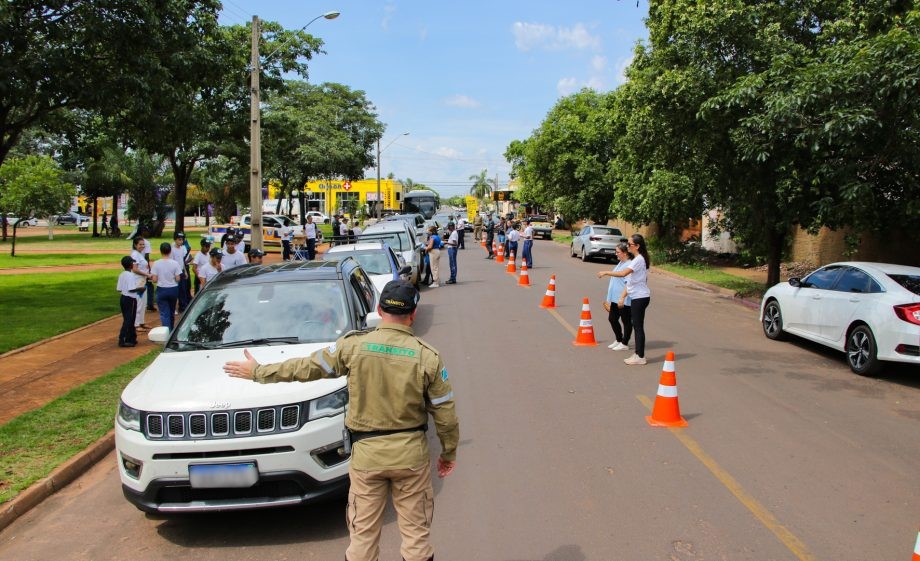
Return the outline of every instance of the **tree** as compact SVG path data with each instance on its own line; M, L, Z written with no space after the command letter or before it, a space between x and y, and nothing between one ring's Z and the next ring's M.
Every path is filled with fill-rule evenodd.
M0 60L5 74L0 83L0 165L27 129L46 122L62 107L96 109L105 114L120 114L129 106L150 112L160 88L183 62L181 51L197 44L203 28L216 20L220 4L217 0L191 0L184 2L163 2L152 0L114 0L106 2L87 2L79 0L59 0L55 2L36 2L32 0L9 0L4 3L0 20Z
M493 190L487 178L487 170L483 169L479 174L470 175L469 180L473 182L469 192L473 196L480 200L486 198Z
M67 210L75 193L75 187L64 180L64 171L48 156L27 156L22 158L10 158L0 168L0 209L21 218L33 216L45 217L49 218L49 240L52 236L51 216ZM17 223L13 227L11 250L11 256L15 256Z

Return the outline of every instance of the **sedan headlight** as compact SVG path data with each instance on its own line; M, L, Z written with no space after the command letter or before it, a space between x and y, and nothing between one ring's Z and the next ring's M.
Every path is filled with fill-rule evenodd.
M140 432L140 411L131 407L127 406L124 402L120 402L116 419L119 425L125 429L132 430Z
M309 409L308 422L319 418L337 415L343 413L348 402L348 393L347 386L335 392L311 401L310 400Z

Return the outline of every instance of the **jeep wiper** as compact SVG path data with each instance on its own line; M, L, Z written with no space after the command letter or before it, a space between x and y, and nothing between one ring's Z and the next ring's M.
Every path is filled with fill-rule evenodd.
M299 337L272 337L270 338L257 338L240 340L227 342L216 345L216 347L223 348L244 346L253 345L291 344L301 343Z
M211 349L215 348L216 344L212 342L202 342L182 340L176 340L170 343L170 345L173 348L180 345L185 347L189 347L195 349Z

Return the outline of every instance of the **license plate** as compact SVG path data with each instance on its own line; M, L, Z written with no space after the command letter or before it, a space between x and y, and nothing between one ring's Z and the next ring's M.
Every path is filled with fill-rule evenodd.
M193 488L245 488L250 487L257 483L259 478L255 463L222 464L205 464L189 465L189 475L190 483Z

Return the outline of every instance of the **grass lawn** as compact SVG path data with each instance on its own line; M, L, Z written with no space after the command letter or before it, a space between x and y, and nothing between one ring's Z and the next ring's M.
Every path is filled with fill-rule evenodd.
M106 238L102 237L94 238L88 233L83 233L74 231L66 233L60 233L56 231L53 240L49 240L47 234L17 237L16 242L17 254L20 249L27 252L42 251L53 252L57 250L66 250L70 251L83 249L123 251L127 255L131 250L131 241L123 238ZM11 236L4 242L0 242L0 252L9 256L12 238ZM170 233L160 238L151 238L151 243L155 248L162 241L173 241ZM189 241L197 243L195 234L190 234Z
M48 475L57 467L111 430L120 394L129 381L153 360L161 350L157 349L117 368L97 379L82 385L43 407L15 418L0 427L0 504L8 501L31 484Z
M3 328L0 332L0 353L33 343L119 313L118 295L115 289L118 271L112 270L63 273L35 273L4 275L0 276L0 316L3 320Z
M669 271L690 279L735 291L738 296L761 297L767 288L761 283L722 272L706 266L695 266L666 263L658 266L665 270Z
M51 266L97 264L115 264L119 262L120 256L111 254L55 254L51 253L45 254L19 254L15 257L10 257L9 253L0 253L0 268L24 268L44 266Z

